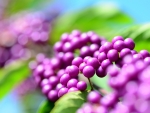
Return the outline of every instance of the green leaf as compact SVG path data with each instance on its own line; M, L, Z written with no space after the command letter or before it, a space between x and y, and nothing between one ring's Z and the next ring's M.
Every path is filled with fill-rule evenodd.
M42 102L38 111L38 113L48 113L53 109L54 105L54 103L48 100Z
M15 62L5 68L1 69L0 72L0 99L1 99L17 85L21 82L28 77L30 72L28 66L28 62L26 61L27 62L23 61L15 61Z
M50 113L74 113L76 112L78 108L80 108L82 104L86 101L87 92L86 91L84 92L76 91L78 92L72 92L68 93L62 97L56 102L54 107Z
M100 78L96 75L94 75L91 79L91 81L101 88L109 92L111 91L111 89L108 85L108 75L104 76L106 77Z
M37 7L39 8L41 5L41 7L45 5L45 4L50 2L52 0L43 0L45 1L41 0L9 0L9 3L6 9L6 12L4 12L8 14L8 15L20 12L20 11L29 9Z
M103 5L99 5L101 6L96 6L86 9L81 10L83 11L74 12L64 15L57 19L55 24L53 28L51 33L51 37L55 37L50 39L50 43L54 44L54 43L60 39L61 34L62 34L65 32L70 32L74 29L78 29L84 32L91 30L96 32L97 33L101 36L105 36L108 40L116 35L117 35L127 27L131 26L133 24L133 20L127 15L120 11L120 10L113 6Z
M149 33L150 29L150 23L146 23L148 24L137 25L129 28L124 31L125 32L120 33L120 36L121 34L124 38L128 38L129 37L134 39L132 40L134 40L136 44L135 46L135 50L140 51L141 49L145 49L150 51L150 46L147 45L149 45L150 37L150 31Z

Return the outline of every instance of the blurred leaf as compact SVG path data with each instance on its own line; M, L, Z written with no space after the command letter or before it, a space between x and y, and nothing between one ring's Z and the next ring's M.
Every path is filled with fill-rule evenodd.
M127 15L120 11L120 10L113 6L103 5L99 5L101 6L97 6L82 10L83 11L73 12L72 12L69 14L64 15L57 19L54 28L53 26L50 42L53 44L60 39L61 34L65 32L70 32L74 29L78 29L84 32L91 30L96 32L97 33L101 36L104 36L108 38L111 38L117 35L127 27L131 26L133 24L133 20Z
M0 72L0 99L2 99L2 97L3 97L17 85L22 81L28 77L29 75L29 71L30 73L28 66L28 62L26 61L27 62L23 61L25 62L21 61L15 61L15 62L5 68L1 69Z
M42 6L48 2L53 0L9 0L8 7L7 6L6 12L8 15L16 13L21 11L24 10L30 9L34 7Z
M86 101L87 92L82 92L78 91L76 92L72 92L68 93L62 97L56 102L54 107L50 113L76 113L77 109Z
M123 32L119 35L121 35L125 38L129 38L127 37L133 38L136 44L135 49L135 50L140 51L141 49L145 49L150 51L150 46L147 45L149 45L150 37L150 23L146 23L148 24L138 25L134 26L127 29Z
M48 113L53 109L54 105L54 103L50 101L46 100L45 102L44 100L40 106L39 111L38 109L38 113Z
M108 76L106 75L105 77L101 78L100 78L96 75L94 75L91 79L92 83L93 81L94 83L95 84L101 88L107 91L107 92L111 91L110 87L108 85Z

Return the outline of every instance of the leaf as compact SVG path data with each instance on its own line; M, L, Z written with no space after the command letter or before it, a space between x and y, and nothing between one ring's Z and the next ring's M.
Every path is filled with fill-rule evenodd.
M101 88L109 92L110 90L111 92L111 89L108 85L108 75L104 76L106 77L100 78L96 75L94 75L91 79L91 81Z
M42 6L52 0L43 0L45 1L41 0L9 0L9 3L6 9L6 12L4 12L8 14L8 15L16 13L21 11L24 10L30 9L34 7L34 8L37 7Z
M38 113L48 113L53 109L54 105L54 103L48 100L42 102L38 111Z
M125 14L115 7L114 6L100 5L101 6L96 6L88 8L89 9L84 9L81 11L76 12L72 12L68 14L64 15L57 19L51 33L51 37L54 37L50 39L50 43L54 44L54 43L60 39L61 35L65 32L70 32L75 29L78 29L84 32L91 30L96 32L97 33L101 36L105 36L108 40L122 31L127 27L132 25L133 24L133 20L127 15Z
M120 36L121 34L124 38L128 38L129 37L134 39L132 40L134 40L136 44L135 46L135 50L140 51L141 49L145 49L150 51L150 46L147 45L149 45L150 37L150 31L149 33L150 29L150 23L146 23L148 24L137 25L129 28L124 31L125 32L120 33Z
M29 76L29 71L30 73L28 66L28 62L26 61L27 62L23 61L15 61L15 62L5 68L1 69L0 72L0 99L2 99L2 97L3 97L17 85L22 81Z
M72 92L68 93L62 97L56 102L54 107L50 113L74 113L76 112L78 108L80 108L82 104L86 101L87 92L86 91L82 92L78 91L76 92Z

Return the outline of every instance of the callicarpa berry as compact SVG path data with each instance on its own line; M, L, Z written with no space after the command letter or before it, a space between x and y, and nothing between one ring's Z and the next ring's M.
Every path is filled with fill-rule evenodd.
M89 78L93 77L95 73L95 69L91 66L85 66L83 69L83 75L88 78Z

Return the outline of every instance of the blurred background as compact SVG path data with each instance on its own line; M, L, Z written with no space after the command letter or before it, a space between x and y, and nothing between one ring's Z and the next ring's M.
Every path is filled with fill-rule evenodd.
M37 54L42 52L48 56L52 56L52 48L53 44L59 40L62 33L66 32L70 32L74 29L78 29L84 32L91 30L94 31L101 36L106 37L106 39L111 40L114 36L119 35L126 37L132 37L138 46L136 46L136 50L145 49L150 50L150 47L146 46L150 39L150 23L149 25L150 18L149 14L150 6L149 8L150 1L148 0L136 1L138 0L73 0L9 0L0 0L0 113L33 113L37 112L38 108L45 97L41 94L33 80L32 76L28 67L28 63L35 58Z

